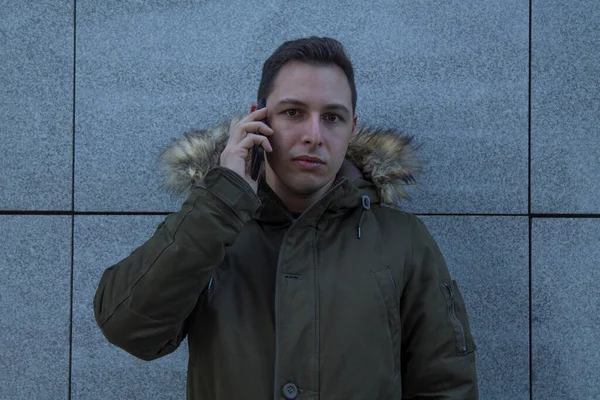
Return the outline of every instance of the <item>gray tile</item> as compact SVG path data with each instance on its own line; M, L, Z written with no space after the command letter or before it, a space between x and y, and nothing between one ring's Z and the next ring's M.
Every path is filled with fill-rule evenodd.
M380 12L369 12L365 18L366 26L377 28L360 32L352 47L358 57L357 74L360 108L365 120L384 126L398 127L407 134L414 135L422 147L420 153L426 164L419 190L413 191L413 201L405 203L404 209L417 213L523 213L527 211L528 125L528 6L526 2L510 0L501 2L413 2L391 3Z
M42 0L32 3L2 1L0 7L0 152L0 210L71 210L72 164L73 19L73 0Z
M72 385L72 400L137 399L143 400L158 399L181 399L185 397L185 385L187 365L187 349L186 342L174 353L155 361L149 362L140 360L112 345L105 339L95 321L93 311L93 298L102 273L107 268L124 258L150 237L163 217L159 216L77 216L75 224L73 319Z
M467 304L471 326L477 346L477 365L480 388L480 398L486 400L529 399L529 286L528 257L528 219L524 217L420 217L429 229L445 257L449 270L458 283Z
M532 211L542 213L600 213L600 140L598 127L600 123L600 99L598 92L600 85L600 56L598 39L600 30L600 9L596 0L586 0L577 2L533 1L532 84Z
M165 177L158 172L156 161L161 149L187 130L215 124L236 111L247 112L254 98L260 72L259 59L253 53L262 47L258 36L267 24L262 14L243 2L219 3L207 2L163 5L158 2L122 2L113 0L104 2L85 1L78 5L77 55L77 82L78 104L76 114L76 208L80 210L135 210L154 211L175 210L183 199L173 199L157 190ZM236 30L229 27L234 13L237 20L244 21Z
M468 4L456 0L444 4L383 2L376 8L366 1L336 1L333 19L330 6L314 0L284 7L278 2L262 5L260 11L239 0L222 3L207 2L163 5L159 2L78 2L76 146L76 208L80 210L173 210L180 203L156 191L163 178L154 164L160 149L185 130L210 125L233 113L246 113L255 96L263 62L282 41L312 34L333 36L345 43L356 67L359 95L358 120L380 126L394 126L414 135L425 145L422 151L428 171L421 190L415 192L411 210L434 212L525 212L527 208L527 135L528 5L520 1ZM236 29L229 28L235 19Z
M534 219L532 248L533 316L533 399L600 399L600 349L598 342L600 327L600 298L598 284L600 277L599 263L600 257L600 219Z
M0 399L20 400L41 399L66 400L68 396L70 299L71 243L71 218L66 216L5 216L0 216L1 240L0 259Z

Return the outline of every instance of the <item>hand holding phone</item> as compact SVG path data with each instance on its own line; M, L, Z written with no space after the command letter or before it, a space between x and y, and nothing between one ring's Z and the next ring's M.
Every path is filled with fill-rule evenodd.
M220 156L219 161L219 165L227 168L237 173L253 188L256 194L258 184L257 179L259 178L264 158L264 151L271 152L273 149L267 137L273 134L273 130L265 123L268 112L265 108L265 102L261 102L261 110L257 109L231 127L228 142ZM251 159L248 163L248 152L250 152ZM257 118L262 118L262 120L257 120Z

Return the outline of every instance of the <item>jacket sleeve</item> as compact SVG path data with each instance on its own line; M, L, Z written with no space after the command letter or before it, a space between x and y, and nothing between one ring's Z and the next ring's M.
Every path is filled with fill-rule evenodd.
M402 322L402 370L403 400L474 400L478 399L478 388L475 359L475 344L470 330L466 308L456 281L452 280L441 252L424 224L415 216L413 227L413 241L410 264L404 272L404 285L400 306Z
M195 307L201 292L208 282L213 268L223 262L226 246L232 245L244 225L260 205L260 201L250 186L237 173L222 167L215 167L206 174L203 186L196 187L185 201L178 212L170 215L161 223L152 237L123 260L103 272L94 299L94 310L96 321L109 342L144 360L156 359L174 351L186 335L186 322Z

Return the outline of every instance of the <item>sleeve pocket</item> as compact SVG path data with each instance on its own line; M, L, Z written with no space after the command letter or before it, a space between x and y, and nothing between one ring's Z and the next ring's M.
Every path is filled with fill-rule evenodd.
M396 282L391 271L387 268L373 272L380 290L382 298L385 304L394 355L394 372L397 377L399 373L400 363L401 327Z
M456 355L465 355L476 351L476 346L470 328L465 304L461 293L455 280L441 282L440 288L444 294L446 302L448 319L453 328L455 337L456 351Z

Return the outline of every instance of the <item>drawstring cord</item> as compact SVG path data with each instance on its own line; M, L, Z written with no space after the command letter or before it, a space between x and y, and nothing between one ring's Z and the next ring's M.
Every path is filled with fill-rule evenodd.
M369 196L367 195L363 195L361 196L362 202L362 209L360 217L357 228L357 233L358 239L361 239L361 227L365 213L365 210L369 210L371 206L371 201Z

